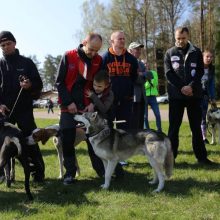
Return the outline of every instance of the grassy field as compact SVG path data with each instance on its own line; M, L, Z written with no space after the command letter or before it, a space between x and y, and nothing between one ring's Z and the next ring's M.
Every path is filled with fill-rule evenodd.
M150 219L173 220L177 219L192 220L202 219L207 220L212 220L220 219L219 205L220 203L220 165L216 165L212 167L198 165L192 152L191 143L191 135L187 123L183 123L180 133L180 149L172 178L166 182L164 191L158 194L151 193L156 186L150 186L148 183L152 176L152 171L149 164L143 156L136 156L128 160L129 164L125 168L126 173L123 179L112 181L112 185L108 191L102 190L98 187L103 183L103 179L97 177L94 171L92 170L85 143L82 143L77 149L77 155L81 170L81 175L76 183L70 186L63 186L62 182L57 179L59 173L57 155L51 141L45 146L40 146L43 154L46 166L46 182L42 185L34 184L31 180L31 187L35 200L32 202L27 202L23 186L23 173L19 164L16 164L16 181L9 190L4 184L0 185L0 220L25 219L40 219L44 220L51 219L63 220L74 219L97 219L101 220L110 219L123 220ZM207 149L209 154L209 158L220 164L220 145L215 146L207 145ZM56 120L42 120L38 119L37 123L40 128L58 121ZM168 123L163 123L164 130L167 131Z

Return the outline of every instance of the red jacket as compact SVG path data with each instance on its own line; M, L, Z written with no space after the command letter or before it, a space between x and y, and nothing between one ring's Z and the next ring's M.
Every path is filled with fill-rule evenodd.
M71 96L73 87L79 75L84 79L85 79L85 82L83 90L83 98L82 103L86 106L91 103L90 99L85 96L85 91L89 89L91 90L92 88L93 80L95 75L100 68L102 60L101 56L97 55L94 56L91 61L91 65L88 70L88 66L87 65L78 54L77 49L75 49L70 51L66 52L65 57L64 55L65 62L63 62L63 65L65 65L65 71L60 65L60 68L58 72L58 76L57 80L59 96L59 103L64 106L66 106L70 104L74 101ZM60 90L59 88L59 84L63 85L61 84L64 83L64 87L60 86ZM67 90L67 92L62 92L63 88ZM64 81L58 79L62 79L64 76ZM61 64L62 66L62 62L61 60ZM76 95L77 97L77 94L73 94ZM67 96L69 97L64 97Z

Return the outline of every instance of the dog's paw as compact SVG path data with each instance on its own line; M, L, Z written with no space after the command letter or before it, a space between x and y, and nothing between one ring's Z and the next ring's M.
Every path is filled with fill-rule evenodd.
M158 188L152 191L154 192L151 193L157 193L161 192L161 189L158 189Z
M102 184L100 187L103 189L108 189L110 187L108 185Z

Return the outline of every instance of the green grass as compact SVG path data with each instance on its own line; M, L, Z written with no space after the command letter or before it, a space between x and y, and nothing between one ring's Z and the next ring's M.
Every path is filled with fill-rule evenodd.
M156 186L151 186L147 183L152 177L152 171L146 159L142 156L136 156L128 160L129 165L125 167L126 174L122 180L113 180L109 191L102 190L98 187L103 183L103 179L97 177L91 166L85 143L82 143L77 149L77 155L81 170L81 175L78 179L77 183L71 186L63 186L62 182L57 179L59 173L57 155L51 140L44 146L40 146L43 154L46 166L46 183L43 185L34 184L31 180L31 187L35 200L32 202L27 202L23 186L23 173L20 166L17 161L16 168L16 183L9 189L3 184L0 185L0 220L22 219L55 219L59 220L76 219L97 219L101 220L110 219L123 220L150 219L176 219L180 220L203 219L220 219L219 207L220 201L220 166L209 167L196 165L196 160L192 152L191 143L191 135L188 127L188 123L183 123L180 133L180 151L175 164L174 174L171 179L166 182L163 192L156 194L151 193ZM220 164L220 145L215 146L207 145L207 149L209 154L209 158ZM37 123L40 128L57 122L57 120L42 120L38 119ZM168 123L163 123L164 130L167 131ZM154 126L155 122L150 124Z

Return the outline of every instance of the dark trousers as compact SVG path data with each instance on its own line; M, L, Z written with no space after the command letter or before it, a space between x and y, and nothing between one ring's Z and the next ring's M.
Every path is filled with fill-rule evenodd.
M144 127L144 121L145 107L145 103L143 99L141 102L133 102L132 115L132 121L131 128L134 129L143 129Z
M36 144L29 146L25 146L26 148L30 164L31 173L34 179L34 180L39 181L43 180L45 176L45 166L41 152L39 147L38 144ZM32 131L37 128L37 127L34 120L33 111L32 109L27 109L29 110L23 111L21 110L14 113L11 117L9 121L10 123L15 124L17 123L18 128L20 128L25 138L26 137L30 135L31 135Z
M203 140L201 130L202 111L201 110L201 101L200 99L178 100L171 100L173 99L169 100L169 128L168 135L171 141L174 157L176 158L178 153L179 141L179 130L181 125L185 107L186 107L190 126L192 133L192 145L194 153L198 161L199 160L203 160L207 158L207 153Z
M123 100L121 101L116 101L113 105L112 113L111 118L112 121L116 119L117 120L124 120L127 122L123 123L120 123L115 126L119 129L127 130L131 128L132 122L132 109L133 101L131 100Z

